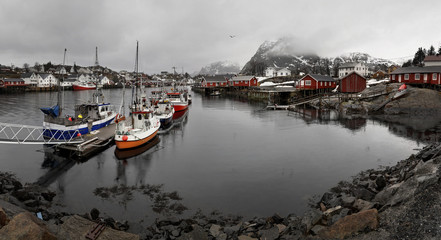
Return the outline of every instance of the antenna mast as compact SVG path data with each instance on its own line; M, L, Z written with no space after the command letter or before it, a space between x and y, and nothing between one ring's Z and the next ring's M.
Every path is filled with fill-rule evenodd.
M95 66L99 66L98 55L98 47L96 47L96 51L95 62Z

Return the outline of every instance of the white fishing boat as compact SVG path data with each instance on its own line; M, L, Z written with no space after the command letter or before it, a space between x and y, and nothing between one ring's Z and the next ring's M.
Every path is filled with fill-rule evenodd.
M135 83L132 93L132 102L130 108L130 114L128 118L123 117L121 120L118 120L115 133L115 140L116 148L120 150L125 150L140 147L154 139L157 134L160 127L160 121L154 114L153 110L147 105L148 103L144 94L143 90L142 77L141 80L141 84L137 88ZM138 79L138 44L137 42L136 55L136 59L135 70L136 76Z
M156 101L155 100L155 105L153 107L155 116L160 119L161 127L162 129L166 129L171 125L175 111L169 99L163 97Z

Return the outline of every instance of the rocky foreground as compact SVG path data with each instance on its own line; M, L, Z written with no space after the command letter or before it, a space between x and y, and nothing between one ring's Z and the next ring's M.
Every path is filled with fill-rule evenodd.
M394 166L381 169L364 171L353 178L352 182L342 182L322 195L303 216L289 215L283 218L277 214L267 218L257 218L245 220L240 217L227 216L217 213L209 215L198 214L188 219L181 219L173 217L159 219L140 234L127 233L128 226L111 219L101 219L99 211L94 208L89 214L75 215L64 213L52 213L47 210L54 196L53 192L34 186L24 186L11 175L6 173L0 174L0 188L1 194L0 207L0 239L85 239L86 235L100 220L106 227L97 239L238 239L242 240L255 239L355 239L360 240L377 239L441 239L441 233L441 144L433 144L426 147L417 154L399 162ZM35 213L41 213L41 220Z

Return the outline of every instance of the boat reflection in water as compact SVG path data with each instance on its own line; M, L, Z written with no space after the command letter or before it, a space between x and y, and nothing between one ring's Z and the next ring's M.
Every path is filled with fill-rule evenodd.
M123 150L116 148L114 153L118 160L125 160L139 155L145 152L155 146L160 142L159 136L157 136L145 144L142 145L138 147L125 150Z

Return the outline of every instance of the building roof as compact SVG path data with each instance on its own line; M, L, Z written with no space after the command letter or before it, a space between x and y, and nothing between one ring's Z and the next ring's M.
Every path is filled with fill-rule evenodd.
M20 78L5 78L4 81L13 82L24 82L24 80Z
M307 75L302 78L302 79L306 77L306 76L310 76L311 77L317 81L319 82L324 81L336 81L336 80L329 76L327 76L316 74L307 74Z
M222 82L227 81L227 77L223 75L216 75L214 76L208 76L204 77L205 81L210 82Z
M406 67L398 68L391 73L392 74L397 74L416 73L441 73L441 66L426 66L424 67Z
M366 80L366 78L357 72L356 71L352 71L350 72L346 75L338 79L341 80L353 74L356 74L365 80Z
M19 76L22 78L29 78L35 73L29 72L27 73L23 73Z
M50 75L53 75L51 74L39 74L41 78L45 79L46 78Z
M424 62L439 62L437 61L441 62L441 55L436 56L432 55L433 56L426 56L424 60Z
M235 76L231 78L230 81L248 81L252 79L252 78L256 78L253 76Z

